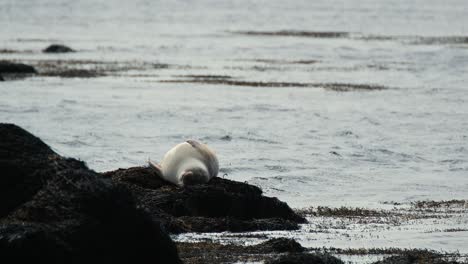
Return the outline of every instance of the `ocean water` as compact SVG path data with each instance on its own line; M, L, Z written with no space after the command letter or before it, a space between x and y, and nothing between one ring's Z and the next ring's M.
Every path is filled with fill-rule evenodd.
M41 138L60 154L84 160L90 168L101 171L146 164L149 158L157 161L174 145L187 139L196 139L206 143L216 150L219 157L222 177L251 183L261 187L267 195L279 197L295 208L315 206L383 208L389 202L408 203L421 200L468 199L468 12L468 2L463 0L437 1L306 0L220 1L211 0L191 1L117 1L1 0L0 9L0 59L21 61L35 65L40 70L43 62L62 63L85 69L94 69L102 64L121 67L98 78L66 78L43 76L0 82L0 121L18 124ZM326 85L335 83L377 85L386 89L341 91L326 89ZM40 51L51 43L65 43L79 52L69 54L45 54ZM206 75L238 81L240 85L224 82L181 82L191 75ZM453 241L448 235L438 247L468 251L459 245L468 235L465 230ZM266 87L262 83L292 83L291 87ZM297 83L325 84L312 87L298 87ZM336 32L333 36L311 32ZM244 82L257 82L257 87Z

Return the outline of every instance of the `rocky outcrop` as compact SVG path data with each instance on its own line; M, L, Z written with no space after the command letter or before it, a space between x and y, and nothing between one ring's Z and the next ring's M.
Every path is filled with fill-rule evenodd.
M59 156L38 138L17 126L9 124L0 124L0 208L0 255L7 259L13 259L17 262L35 261L53 263L115 262L120 263L180 263L175 246L169 237L151 217L144 210L137 208L131 192L88 169L83 162Z
M318 254L298 253L283 255L271 261L265 262L268 264L345 264L342 260L328 254Z
M16 63L8 61L0 61L0 73L15 74L32 74L37 73L36 69L32 66L26 64L20 63Z
M63 53L74 52L76 51L67 46L60 44L52 44L43 50L44 53Z
M160 221L167 230L174 233L189 232L216 232L227 231L238 232L262 230L291 230L298 229L298 223L304 223L305 219L298 215L285 203L280 201L276 198L262 196L262 191L257 187L244 183L232 181L220 178L214 178L208 183L180 188L162 180L153 169L146 167L135 167L127 169L121 169L103 174L104 178L109 178L131 190L139 205L149 211L155 221Z
M257 249L258 251L266 253L273 252L279 253L292 252L292 253L297 252L304 252L305 248L300 245L297 241L293 239L283 238L274 238L267 241L257 245L253 246L249 246L249 247L253 247Z
M235 244L222 244L207 241L194 243L181 242L177 244L181 258L186 264L217 263L243 263L247 262L278 263L291 263L332 264L343 264L342 261L328 254L315 253L308 253L304 252L306 249L293 239L281 238L275 238L256 245L246 246Z
M417 264L421 263L430 264L455 264L460 263L454 260L449 259L443 254L438 253L433 251L425 250L411 250L399 255L388 257L380 261L375 262L374 264Z

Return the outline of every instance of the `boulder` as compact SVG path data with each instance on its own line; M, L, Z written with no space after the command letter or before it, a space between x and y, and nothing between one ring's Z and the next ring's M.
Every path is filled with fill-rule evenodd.
M220 232L225 231L240 232L262 230L293 230L299 228L298 224L306 221L303 217L299 216L285 203L275 198L263 196L260 188L246 183L237 182L220 178L214 178L208 183L180 188L160 178L152 168L146 167L135 167L103 173L103 177L112 179L116 183L120 184L131 190L137 201L138 205L150 212L154 219L161 222L167 230L173 233L190 232Z
M60 44L52 44L43 50L44 53L63 53L74 52L76 51L67 46Z
M21 128L11 124L0 124L0 199L0 256L7 256L19 261L42 260L52 263L64 263L107 262L127 263L131 262L142 263L180 263L175 245L170 238L145 211L137 207L130 191L105 179L95 172L87 168L83 162L74 159L61 157L39 139Z
M37 73L36 69L32 66L21 63L17 63L6 61L0 61L0 73L17 74L19 73L24 74L32 74Z
M12 124L0 124L0 200L0 218L4 216L20 205L28 201L43 187L44 183L52 177L55 172L52 165L54 161L60 159L49 147L38 138L28 132L17 126Z

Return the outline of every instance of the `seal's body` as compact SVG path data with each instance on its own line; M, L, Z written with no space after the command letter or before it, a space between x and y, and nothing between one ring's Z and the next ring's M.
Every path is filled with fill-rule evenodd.
M201 183L206 183L212 178L217 176L219 169L219 165L218 160L214 152L206 145L193 140L188 140L188 141L178 144L166 153L160 164L158 165L150 161L149 165L155 169L161 174L162 178L179 186L191 185Z

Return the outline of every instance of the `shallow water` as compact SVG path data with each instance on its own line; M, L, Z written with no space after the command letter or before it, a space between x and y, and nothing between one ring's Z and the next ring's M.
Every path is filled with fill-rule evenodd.
M0 1L0 48L16 51L12 53L0 53L0 59L12 59L34 64L46 60L80 61L80 68L93 68L89 60L127 66L104 77L84 79L80 78L35 77L0 83L0 121L16 123L40 137L61 154L82 159L93 169L100 171L145 164L148 158L157 160L176 143L192 138L206 142L217 151L224 177L261 186L267 195L276 196L297 208L320 205L382 207L384 201L407 202L429 199L434 200L468 199L468 43L468 3L464 0L444 2L432 0L416 1L299 1L146 1L12 1ZM385 86L385 90L340 92L318 87L298 87L272 88L186 82L160 82L186 80L180 75L225 75L236 81L263 82L368 84ZM71 54L42 54L41 49L54 42L64 43L79 51ZM321 32L345 32L338 37L301 36L298 31ZM440 245L440 249L453 249L448 236Z

